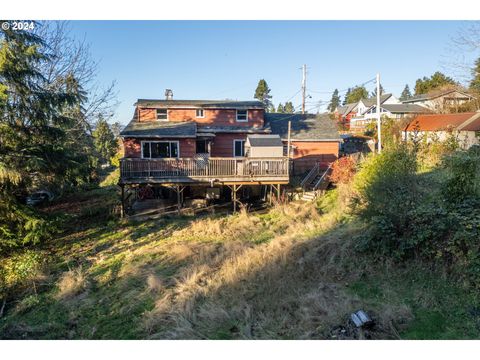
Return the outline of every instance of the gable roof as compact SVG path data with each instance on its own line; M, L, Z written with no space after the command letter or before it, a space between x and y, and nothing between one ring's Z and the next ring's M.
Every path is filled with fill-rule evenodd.
M248 135L247 139L251 147L270 147L283 146L283 144L279 135L277 134L273 134L275 135Z
M375 96L374 98L364 99L359 100L367 107L371 107L371 106L376 104L377 101ZM387 94L382 94L380 97L380 104L382 104L392 96L391 92Z
M288 137L288 122L291 121L291 140L310 141L341 141L336 122L330 118L329 114L325 113L316 115L314 114L293 114L265 113L265 126L271 129L272 134L278 134L282 140L286 140Z
M139 122L134 119L121 131L120 136L125 137L134 137L157 138L195 138L197 128L196 123L192 121L184 122L173 122L151 121Z
M338 107L337 108L337 113L343 115L341 116L345 116L353 110L358 103L358 102L356 103L351 103Z
M235 109L264 109L264 104L259 101L244 101L222 100L169 100L147 99L138 99L134 106L148 107L153 108L165 108L169 107L172 108L176 107L183 108L187 107L204 108L212 108Z
M402 103L407 103L414 102L431 100L439 97L447 95L454 92L457 92L461 94L470 99L471 99L475 98L473 96L465 92L454 89L449 89L451 90L447 90L438 92L432 92L425 94L418 95L408 99L402 101Z
M469 112L467 113L443 114L437 114L419 115L409 123L405 129L405 131L413 131L417 130L422 131L440 131L449 128L456 128L457 130L474 131L480 130L480 112Z

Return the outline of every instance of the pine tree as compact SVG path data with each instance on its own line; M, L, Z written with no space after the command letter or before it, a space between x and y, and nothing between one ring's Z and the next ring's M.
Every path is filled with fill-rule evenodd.
M401 94L399 99L402 101L410 99L412 96L410 89L408 84L406 84L404 89Z
M474 67L472 70L472 79L470 83L470 89L478 93L480 93L480 58L478 58L475 62Z
M332 95L331 101L330 102L327 108L329 112L333 113L335 110L340 104L340 98L338 89L335 89Z
M266 109L270 108L272 95L271 97L270 93L270 89L267 83L264 79L260 79L258 83L257 87L255 91L254 98L262 102L264 105Z
M284 108L284 112L287 113L294 113L295 111L295 109L293 103L289 101L290 102L286 102Z
M279 113L283 113L285 112L284 107L281 102L280 104L279 102L276 112Z
M66 129L75 123L75 119L69 116L67 109L79 108L81 94L68 87L73 84L73 80L60 82L60 86L53 86L39 70L43 63L50 61L50 55L40 50L45 48L43 40L33 33L22 31L2 30L0 40L0 199L0 252L10 247L31 242L35 243L47 235L49 231L48 222L34 211L18 202L17 196L27 193L34 182L47 182L53 179L65 177L74 166L69 152L65 150L64 145L69 138Z
M377 94L377 88L375 87L376 88L372 91L371 96L372 98L376 98ZM383 87L380 83L380 95L383 95L385 92Z
M348 88L345 95L342 105L345 106L352 90L351 88Z
M434 90L442 88L448 86L454 86L458 85L453 79L447 76L442 73L437 71L430 77L425 77L416 80L415 89L415 95L426 94Z
M113 133L109 125L106 120L101 117L98 121L96 125L95 129L92 134L94 139L94 143L96 151L98 152L104 162L108 162L111 157L116 153L118 147L117 142Z

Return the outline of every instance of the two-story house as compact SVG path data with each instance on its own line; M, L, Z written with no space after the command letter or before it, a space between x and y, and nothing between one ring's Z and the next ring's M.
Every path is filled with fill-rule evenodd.
M125 206L125 190L138 196L138 191L147 185L150 192L160 187L172 189L177 195L178 207L180 208L183 196L200 193L204 195L213 193L230 195L235 205L238 190L242 187L266 192L266 186L280 195L280 186L290 182L290 170L295 168L289 159L289 154L296 161L303 162L296 168L309 171L305 166L316 166L311 162L305 162L307 152L298 150L306 140L318 141L325 145L314 147L313 153L307 155L321 166L326 166L337 158L340 138L335 128L332 134L331 126L314 126L311 119L291 115L291 119L296 125L292 126L291 153L287 151L288 134L284 134L289 118L276 119L272 122L266 122L264 103L256 101L175 100L168 98L164 100L139 99L135 104L134 117L121 133L124 146L124 157L121 161L119 185L122 189L122 205ZM319 133L319 127L329 134ZM245 146L248 137L248 153ZM309 130L314 135L308 137ZM260 151L253 147L263 147ZM261 158L254 154L262 154Z

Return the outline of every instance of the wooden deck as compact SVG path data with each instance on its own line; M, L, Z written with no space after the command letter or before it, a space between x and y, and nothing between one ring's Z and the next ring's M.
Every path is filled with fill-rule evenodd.
M241 158L218 158L198 159L194 158L160 159L122 158L120 168L120 184L140 184L145 183L156 184L183 184L220 183L225 185L240 184L285 184L289 182L289 161L287 157L277 158L253 158L243 157Z

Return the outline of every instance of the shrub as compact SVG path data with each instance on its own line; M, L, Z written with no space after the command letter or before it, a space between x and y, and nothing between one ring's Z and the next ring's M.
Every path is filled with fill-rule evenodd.
M330 177L331 181L337 184L344 184L348 183L352 180L356 170L356 163L354 159L350 156L346 156L338 159L333 163L332 168L332 173Z

